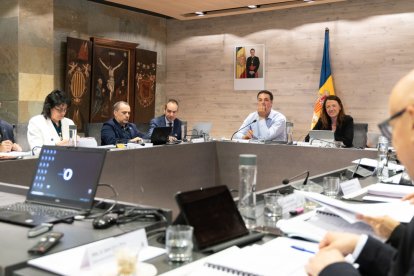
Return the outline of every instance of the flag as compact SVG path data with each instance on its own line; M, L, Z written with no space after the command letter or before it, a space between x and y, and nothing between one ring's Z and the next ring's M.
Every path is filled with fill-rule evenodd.
M236 50L236 79L245 78L247 77L246 72L246 59L245 48L243 47L237 47Z
M326 27L325 34L324 49L323 54L322 65L321 69L319 89L318 93L318 97L316 101L314 106L314 110L312 120L311 128L312 130L318 120L322 110L323 104L327 96L331 95L335 95L332 74L331 76L331 71L329 53L329 29Z

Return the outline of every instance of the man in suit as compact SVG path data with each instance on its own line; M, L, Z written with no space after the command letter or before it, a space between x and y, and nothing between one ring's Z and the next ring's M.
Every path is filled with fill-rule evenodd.
M170 142L182 139L182 135L181 130L182 121L177 118L179 106L178 101L174 99L169 99L165 105L164 110L164 115L155 118L150 121L150 127L146 137L150 138L155 127L172 127L172 131L169 137Z
M387 244L366 235L358 235L346 233L328 233L321 242L319 246L320 250L316 255L309 260L306 269L309 275L322 275L320 276L333 275L337 276L346 275L383 275L414 275L414 217L409 224L404 227L394 227L389 240L393 240L392 244ZM389 102L389 110L391 117L379 125L383 135L388 137L392 136L392 143L398 155L399 160L404 164L411 177L414 178L414 71L413 71L399 81L392 91ZM350 263L345 262L344 256L352 254L355 260L359 265L359 271L354 268ZM373 221L370 225L377 227Z
M113 145L121 143L125 144L128 143L141 143L144 136L141 132L139 132L135 124L129 122L130 114L130 105L126 102L120 101L115 103L113 109L113 113L114 117L103 124L101 131L101 145Z
M13 126L7 122L3 120L0 120L0 152L23 151L22 150L22 148L17 144L15 142L13 130Z
M247 58L246 65L247 78L258 78L258 70L260 65L260 61L258 57L256 56L255 55L255 49L251 48L250 53L251 56Z

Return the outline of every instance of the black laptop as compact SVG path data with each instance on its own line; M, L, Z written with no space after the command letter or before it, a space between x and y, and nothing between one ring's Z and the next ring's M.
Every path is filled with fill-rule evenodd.
M77 215L88 213L93 206L95 196L106 154L106 150L93 148L61 147L53 146L43 146L39 157L32 182L26 197L26 201L0 207L0 221L3 221L28 226L34 226L43 223L53 223L67 219L72 218Z
M172 131L172 127L156 127L155 129L154 127L151 137L151 143L155 144L153 145L158 145L167 144L168 140L168 135L169 137Z
M180 217L184 220L177 223L185 223L194 227L194 236L196 249L205 252L217 252L234 245L245 245L260 240L265 234L257 232L251 232L247 229L227 186L222 185L185 192L180 192L176 194L176 200L179 206L181 212Z

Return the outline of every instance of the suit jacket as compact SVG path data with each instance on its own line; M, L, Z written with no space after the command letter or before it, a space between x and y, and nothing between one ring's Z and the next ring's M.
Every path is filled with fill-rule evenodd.
M29 120L28 127L27 138L31 149L45 145L55 145L61 139L54 126L50 118L46 118L42 115L36 115ZM62 139L67 140L69 139L69 125L74 125L74 122L70 119L64 117L61 121L62 135Z
M14 133L13 130L13 126L7 122L3 120L0 120L0 142L1 142L5 140L9 140L15 143Z
M151 120L150 123L150 127L148 132L146 136L149 140L155 127L166 127L165 115L162 115ZM173 123L173 129L171 135L172 136L176 137L179 140L183 139L182 138L181 127L182 123L181 120L180 120L176 118Z
M400 228L392 234L400 241L395 244L398 244L398 250L388 244L385 244L371 237L369 237L364 247L356 261L360 265L360 269L361 274L366 275L380 276L383 275L391 275L395 276L400 275L414 275L414 217L408 225ZM348 275L360 275L358 271L350 264L341 262L332 264L321 271L320 276L324 276L333 275L337 276Z
M115 119L111 119L103 124L101 131L101 145L114 145L117 143L128 143L128 141L136 137L145 137L141 132L139 132L135 124L131 123L127 123L123 128Z
M348 147L352 147L353 145L353 138L354 134L353 119L351 116L347 115L346 114L342 123L341 127L337 127L334 134L335 138L335 141L342 141L345 146ZM332 128L330 124L328 128L324 128L320 119L319 119L316 125L314 126L313 130L332 130ZM307 142L309 141L309 133L304 140Z

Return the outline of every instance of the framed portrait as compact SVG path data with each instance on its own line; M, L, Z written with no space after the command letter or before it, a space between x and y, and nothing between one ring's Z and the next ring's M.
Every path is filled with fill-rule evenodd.
M92 76L91 95L90 122L104 122L113 117L112 110L113 105L119 101L125 101L129 103L131 107L131 122L134 117L134 96L135 56L135 50L138 44L111 40L100 38L91 38L93 45Z
M90 78L92 54L92 44L90 41L67 37L67 60L66 65L65 88L66 93L71 97L72 104L71 107L68 111L68 117L73 120L79 132L83 132L84 130L85 123L89 122L90 106Z
M261 90L265 89L265 49L264 45L240 45L234 47L234 90Z

